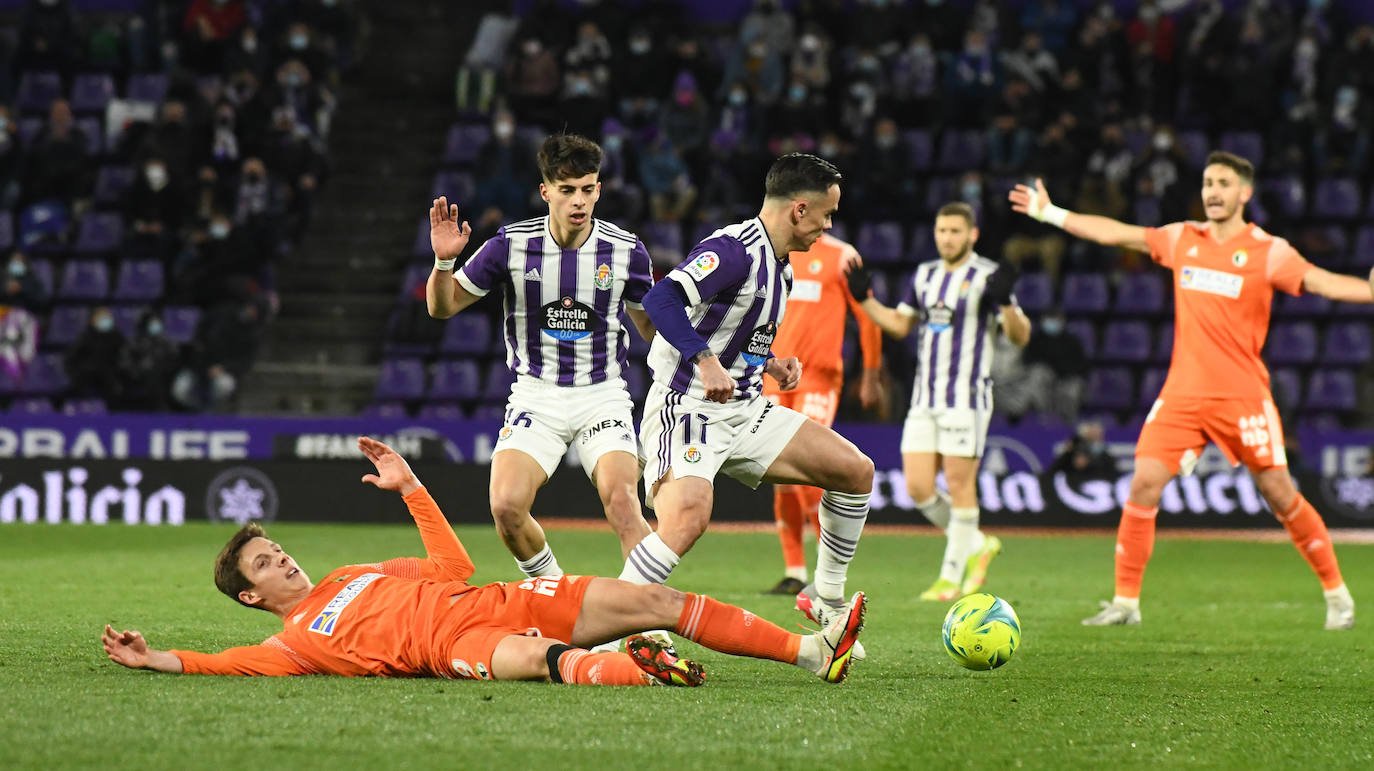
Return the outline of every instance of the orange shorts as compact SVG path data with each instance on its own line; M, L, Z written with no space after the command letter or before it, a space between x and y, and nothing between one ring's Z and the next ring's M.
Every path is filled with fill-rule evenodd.
M450 672L452 677L467 679L491 679L491 659L497 644L506 637L513 635L552 638L570 644L586 590L594 576L566 576L529 578L522 581L491 584L462 596L451 611L464 616L450 651Z
M828 428L833 426L834 419L838 405L839 393L838 388L822 389L806 389L806 383L791 391L768 393L766 397L780 406L787 407Z
M1139 436L1135 456L1160 460L1174 473L1190 474L1208 440L1216 444L1233 466L1243 464L1253 471L1287 466L1282 426L1271 397L1266 393L1262 399L1207 399L1172 397L1162 392L1151 410Z

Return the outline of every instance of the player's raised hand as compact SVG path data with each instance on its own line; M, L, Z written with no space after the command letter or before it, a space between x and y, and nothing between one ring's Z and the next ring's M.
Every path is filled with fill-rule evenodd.
M364 475L361 481L376 486L381 489L397 492L405 496L422 486L404 458L386 444L368 437L358 437L358 448L375 466L377 473Z
M456 259L466 246L472 232L470 225L465 221L459 222L457 205L448 203L446 197L442 196L434 200L430 210L431 234L430 232L431 245L437 259L445 260Z
M698 361L697 368L705 393L705 399L724 404L733 396L737 385L735 380L728 373L715 355L711 355Z
M1018 184L1009 192L1008 197L1014 211L1024 214L1038 221L1044 221L1044 212L1053 205L1042 180L1037 177L1034 188L1023 184Z
M798 357L789 357L785 358L770 358L765 365L765 372L773 377L778 382L780 391L788 391L793 390L798 386L802 373L802 365Z
M140 632L126 630L121 632L115 630L107 623L102 634L102 643L105 651L110 660L127 667L136 669L147 667L149 656L148 645Z

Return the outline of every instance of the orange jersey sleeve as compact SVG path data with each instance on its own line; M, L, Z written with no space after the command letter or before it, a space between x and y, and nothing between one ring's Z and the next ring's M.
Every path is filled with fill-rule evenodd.
M1306 275L1314 266L1302 256L1286 239L1276 238L1269 251L1267 265L1267 278L1271 286L1290 295L1298 295L1302 293L1303 281Z
M803 364L803 390L811 382L829 381L837 388L843 373L843 346L846 309L852 309L859 321L866 368L880 365L881 338L879 329L870 322L849 293L843 270L845 254L857 254L850 244L825 234L807 252L793 253L790 260L793 270L793 288L788 297L785 315L771 350L779 357L797 356ZM765 379L765 392L777 393L777 386L769 379ZM866 331L865 323L872 328Z
M428 558L421 560L412 558L394 559L379 564L379 569L386 574L410 578L423 578L441 581L466 581L475 571L475 566L436 502L425 488L421 487L403 498L419 530Z
M284 676L312 674L313 670L292 656L286 648L273 637L259 645L236 647L214 654L177 650L168 651L181 659L184 674L259 676Z
M1169 268L1174 267L1174 250L1184 232L1185 223L1180 222L1171 224L1158 228L1145 228L1146 243L1149 247L1152 260L1164 267Z

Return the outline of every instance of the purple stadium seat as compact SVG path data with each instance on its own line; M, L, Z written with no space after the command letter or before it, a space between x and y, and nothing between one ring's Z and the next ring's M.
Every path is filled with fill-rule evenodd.
M930 169L933 151L933 142L930 132L922 130L910 130L903 133L903 138L908 149L910 162L912 169L918 171L926 171Z
M1302 380L1298 370L1289 368L1281 368L1270 371L1270 389L1276 405L1283 410L1295 409L1301 402L1302 392Z
M108 270L104 262L96 260L71 260L65 265L58 296L64 299L97 301L105 299L109 293L109 279Z
M1019 305L1027 312L1032 314L1041 313L1052 307L1054 302L1052 281L1048 274L1042 272L1022 274L1015 286L1015 296Z
M1153 337L1149 326L1145 321L1110 321L1106 326L1098 359L1102 361L1137 363L1149 361L1152 351Z
M1161 201L1158 197L1143 195L1138 196L1133 210L1132 221L1138 224L1148 226L1158 226L1162 224Z
M446 196L449 202L458 204L460 208L460 216L466 219L471 218L469 214L464 212L464 207L474 199L476 194L476 184L472 175L465 172L442 171L435 175L431 198Z
M1355 180L1349 178L1321 179L1317 184L1313 195L1312 216L1330 219L1350 220L1360 215L1360 192Z
M1263 165L1263 143L1261 135L1257 132L1249 131L1234 131L1223 133L1220 139L1220 149L1240 156L1251 162L1257 169Z
M165 336L170 340L177 343L187 343L193 339L201 316L201 308L189 306L172 306L164 309L163 313L164 331Z
M1332 301L1320 295L1306 293L1295 296L1276 291L1275 295L1278 314L1287 317L1324 317L1330 314L1332 307Z
M108 412L107 406L104 400L100 398L84 398L65 401L62 409L62 413L69 416L81 416L104 415Z
M480 150L490 137L490 128L485 124L453 124L447 136L442 161L444 165L468 165L475 161Z
M16 105L21 113L47 113L53 101L62 97L62 86L59 74L55 72L37 72L29 71L21 75L15 100Z
M7 253L14 247L14 222L13 215L8 211L0 211L0 252Z
M900 222L865 222L859 228L856 248L868 264L888 264L900 261L903 256L902 235Z
M142 306L126 306L114 306L110 308L116 328L127 338L133 337L137 330L138 319L148 310Z
M1149 410L1157 398L1167 377L1168 369L1155 367L1146 370L1142 379L1138 402L1139 407Z
M40 339L44 347L64 348L74 343L81 335L88 323L91 311L88 306L72 305L59 305L54 308L46 325L43 329Z
M1310 322L1301 321L1276 324L1271 329L1265 349L1265 360L1275 364L1309 364L1314 361L1318 350L1318 340L1315 326Z
M1206 157L1210 151L1210 142L1204 132L1198 131L1184 131L1176 134L1175 140L1191 167L1199 172L1204 166Z
M432 379L427 395L428 400L439 401L471 400L480 396L480 374L477 364L470 360L436 362L432 367Z
M942 134L939 144L939 156L936 160L936 168L947 171L965 171L982 167L986 148L984 133L975 129L966 130L947 130Z
M109 212L94 212L82 217L73 249L78 255L103 255L114 251L122 245L124 236L123 220L120 214Z
M433 252L430 240L430 232L431 226L427 216L419 222L412 248L412 254L417 257L432 256Z
M110 75L101 73L89 73L76 76L72 88L70 101L72 110L78 114L103 114L109 102L115 95L114 81Z
M1135 397L1135 384L1129 369L1119 367L1095 368L1090 375L1085 391L1084 410L1120 410L1133 407Z
M1318 369L1313 374L1309 382L1304 407L1308 411L1331 410L1346 411L1355 409L1357 402L1355 379L1351 371Z
M640 235L650 253L654 254L661 250L685 257L681 224L675 222L648 222L641 228Z
M500 426L504 418L505 406L504 401L498 403L494 402L479 405L471 412L470 419L477 422L485 422Z
M423 287L432 271L432 264L413 264L406 268L398 293L398 300L403 302L409 300L419 287Z
M1155 350L1154 361L1159 362L1167 362L1171 361L1173 348L1175 327L1173 321L1168 321L1161 324L1158 330Z
M1369 325L1363 322L1346 322L1333 324L1326 330L1321 359L1321 365L1351 365L1364 364L1371 359L1371 335Z
M439 354L449 356L479 357L489 351L492 332L491 318L481 312L464 312L458 314L446 322L438 349Z
M1094 323L1085 319L1066 322L1065 331L1078 337L1082 344L1086 355L1090 359L1096 358L1098 350L1097 341L1097 332Z
M70 216L66 206L57 201L46 201L33 204L22 211L19 218L19 248L29 251L56 251L65 247L68 229L70 224Z
M136 173L132 167L121 165L107 165L101 167L96 178L93 194L96 202L107 205L119 203L135 181Z
M1106 276L1099 273L1072 273L1065 275L1062 288L1061 305L1067 315L1104 313L1110 305L1110 296Z
M1359 228L1356 233L1355 240L1351 255L1350 263L1353 267L1368 268L1374 265L1374 225L1366 225ZM1373 214L1370 219L1374 219Z
M51 415L56 411L51 400L45 397L26 397L15 399L11 404L8 411L11 414L34 415ZM0 388L0 391L13 390L14 385L8 382L8 377L3 377L7 382L6 387Z
M425 372L423 363L417 359L397 359L383 361L375 393L375 398L382 401L399 400L412 400L421 398L425 390Z
M111 300L120 301L150 301L161 297L164 291L164 275L162 262L155 260L126 260L120 264Z
M405 405L398 402L382 402L368 405L361 412L361 417L381 418L388 419L405 418L409 417Z
M54 269L51 261L43 258L31 258L29 261L29 267L42 284L47 295L51 297L54 290Z
M951 200L956 182L956 178L935 176L927 178L925 206L926 212L932 214Z
M1293 174L1263 181L1259 185L1262 192L1273 197L1283 215L1290 219L1301 217L1306 209L1306 190L1300 177Z
M61 353L40 353L34 358L25 371L17 389L19 393L38 395L54 395L63 391L69 386Z
M1152 271L1147 273L1132 273L1125 276L1119 286L1114 310L1126 314L1149 314L1162 313L1166 308L1167 298L1164 276L1157 272Z
M422 420L461 420L466 419L467 415L461 406L456 404L425 404L420 407L416 417Z
M490 403L500 403L504 404L510 393L510 389L515 380L515 376L506 365L505 360L496 360L489 365L483 381L485 385L482 396L484 401Z
M145 102L160 104L165 98L168 88L168 76L164 73L148 73L144 74L136 74L129 77L126 90L126 98L132 101Z

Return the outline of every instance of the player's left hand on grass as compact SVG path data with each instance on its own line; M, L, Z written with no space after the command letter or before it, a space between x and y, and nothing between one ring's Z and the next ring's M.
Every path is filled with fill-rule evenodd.
M148 645L140 632L127 630L120 632L115 630L107 623L102 634L102 643L105 651L110 660L127 667L136 669L145 667L148 662Z
M1019 276L1019 272L1013 265L1003 264L987 279L983 295L989 302L999 307L1010 305L1014 285Z
M765 366L765 372L771 376L778 382L780 390L787 391L795 389L799 383L802 372L802 366L800 360L796 357L789 357L785 358L770 358Z
M418 489L421 485L405 459L384 443L367 437L358 437L358 448L376 467L377 473L364 475L361 482L373 484L381 489L397 492L404 496Z

